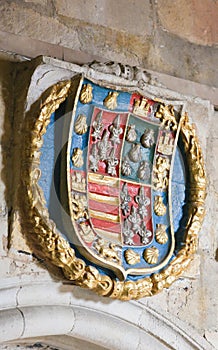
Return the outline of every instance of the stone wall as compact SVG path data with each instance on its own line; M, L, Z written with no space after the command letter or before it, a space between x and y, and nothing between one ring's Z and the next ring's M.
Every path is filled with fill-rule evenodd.
M2 349L15 349L17 344L25 343L32 344L39 342L63 349L83 349L87 348L99 350L104 348L125 349L142 349L153 344L153 349L215 349L218 343L217 336L217 211L218 185L216 156L218 145L217 112L214 112L213 105L218 105L217 72L217 43L218 39L216 14L218 1L208 0L200 2L196 0L162 1L93 0L89 1L51 0L2 0L0 4L0 47L2 51L11 51L16 55L2 54L0 60L0 125L1 147L0 215L0 334L3 340L17 339L14 344L2 345ZM18 61L26 60L16 54L32 57L42 54L58 58L63 61L85 63L95 60L112 60L152 70L152 78L180 93L192 95L187 105L188 111L197 127L204 154L208 179L207 215L201 232L198 253L190 270L169 289L154 297L136 302L122 303L101 298L90 292L71 285L62 284L57 278L49 273L43 263L34 257L22 237L16 212L12 204L14 194L12 164L17 155L16 132L16 116L13 97L15 91L21 91L15 97L24 98L26 92L22 87L21 81L30 78L35 69L34 63L30 64L28 70L24 62L22 68L18 68ZM46 59L43 63L46 67L33 83L37 86L46 73L54 81L70 75L71 65L65 62ZM56 329L45 315L57 315ZM96 335L99 321L102 325ZM12 217L16 224L11 228ZM33 93L29 103L36 98ZM65 320L62 328L57 325ZM94 324L90 327L90 319ZM123 339L128 332L129 337ZM61 337L54 337L61 333Z
M199 98L184 97L187 101L186 108L193 121L196 123L206 163L208 182L207 215L200 236L199 249L192 266L181 279L174 283L169 289L154 297L142 299L138 302L125 302L113 301L99 297L90 292L68 284L62 284L57 275L49 273L43 261L36 259L26 244L21 232L15 198L16 190L11 184L17 176L19 185L19 165L15 174L11 172L12 162L19 162L19 147L23 147L22 142L22 135L19 135L19 121L22 114L22 108L28 109L31 105L49 85L72 76L75 65L47 58L30 62L16 63L13 56L6 56L7 61L2 60L0 65L1 97L2 166L1 195L1 243L0 270L1 276L0 303L1 341L12 341L16 344L39 342L64 349L75 343L75 350L78 338L85 342L80 349L86 348L88 343L96 344L93 349L113 348L119 349L144 349L145 345L153 344L153 349L214 349L217 339L217 295L215 286L217 282L216 266L217 194L216 156L217 134L216 116L210 103ZM89 333L86 329L88 319L92 319L93 326L89 326ZM57 322L53 322L48 316L53 314ZM56 334L62 334L62 340L54 338ZM128 329L129 338L124 336ZM158 339L167 344L162 346ZM12 97L16 95L15 105ZM205 129L205 119L208 125Z
M210 0L200 1L194 0L174 0L139 0L135 1L119 0L81 0L3 0L0 4L0 43L2 48L27 56L34 57L40 54L48 55L71 62L92 60L98 58L120 62L132 65L138 65L144 68L149 69L209 85L217 88L218 32L216 14L218 10L218 1Z

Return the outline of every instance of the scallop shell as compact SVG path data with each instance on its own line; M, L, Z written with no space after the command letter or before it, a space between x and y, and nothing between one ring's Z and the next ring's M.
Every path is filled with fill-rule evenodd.
M86 104L91 102L93 97L92 90L92 86L89 84L87 84L83 86L80 96L80 102L84 104Z
M126 140L129 142L135 142L137 137L137 134L135 130L135 125L129 125L128 128L126 136Z
M118 97L119 93L115 91L113 92L111 92L113 91L109 92L107 97L105 98L103 102L106 107L111 110L112 110L116 109L117 105L117 95Z
M126 250L124 254L126 261L129 265L134 265L138 263L140 263L140 255L132 250L133 249L129 249L127 250Z
M163 200L161 196L155 196L154 207L154 211L157 216L162 216L166 214L166 207L163 202Z
M150 264L156 264L158 261L159 254L159 250L155 247L153 246L150 248L148 248L144 250L143 256L146 262Z
M86 116L82 114L80 114L77 119L74 126L74 129L77 134L81 135L86 133L88 128L86 121Z
M72 159L72 163L73 161L74 166L79 168L83 166L84 162L83 157L83 151L81 149L77 148L75 148L73 152Z
M156 241L160 244L164 244L167 243L168 239L168 236L166 230L166 225L161 224L157 224L156 232L155 233L155 237Z
M132 144L132 146L128 154L130 160L135 163L139 162L141 159L141 153L140 144Z
M152 129L145 129L144 133L141 138L141 143L144 148L151 148L153 146L154 142L154 130Z

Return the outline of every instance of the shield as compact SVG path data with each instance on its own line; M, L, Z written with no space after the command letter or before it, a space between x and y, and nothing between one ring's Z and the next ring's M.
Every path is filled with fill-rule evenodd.
M128 81L124 78L108 74L107 65L100 65L96 68L103 69L103 73L97 73L97 80L84 78L81 72L92 78L94 70L87 71L87 67L77 67L72 80L59 82L44 92L38 103L34 104L24 121L23 129L24 143L21 154L21 185L19 189L20 213L35 255L52 263L52 269L60 268L67 279L80 286L91 289L102 295L124 300L135 299L156 294L176 280L188 266L197 248L197 241L204 215L204 203L206 195L206 180L203 157L194 126L189 121L188 115L184 112L185 102L180 100L171 102L153 97L166 94L165 90L146 85L142 86L141 81ZM133 77L138 77L138 68L132 69ZM123 65L112 65L121 68L117 74L123 70ZM176 97L168 91L166 96Z
M179 113L174 110L172 106L166 106L158 100L152 100L132 91L127 91L101 86L89 80L81 78L74 104L71 118L67 151L67 178L69 205L69 209L78 249L88 260L104 268L113 270L118 277L124 279L129 275L146 275L159 270L168 263L173 256L175 245L171 194L172 190L173 170L174 159L178 158L177 143L180 127Z

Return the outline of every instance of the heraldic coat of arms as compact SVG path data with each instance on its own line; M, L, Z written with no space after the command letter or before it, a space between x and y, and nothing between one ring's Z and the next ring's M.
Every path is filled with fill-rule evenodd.
M46 258L62 269L64 276L80 286L95 290L99 294L125 300L155 294L178 278L190 262L197 245L197 235L203 218L205 191L205 175L201 151L194 128L190 123L181 103L173 103L142 92L137 87L115 86L108 82L94 80L80 75L71 81L61 82L50 90L51 94L44 103L44 108L48 108L47 116L41 109L33 127L37 129L40 144L39 167L29 159L31 166L30 177L23 181L26 188L28 183L30 196L44 198L36 202L28 201L29 224L35 227L35 240ZM51 185L53 181L60 206L64 208L65 218L60 218L61 224L56 219L58 212L51 208ZM55 138L55 129L62 119L61 134L64 139L61 150L56 158L54 147L50 147ZM36 175L38 168L42 175Z

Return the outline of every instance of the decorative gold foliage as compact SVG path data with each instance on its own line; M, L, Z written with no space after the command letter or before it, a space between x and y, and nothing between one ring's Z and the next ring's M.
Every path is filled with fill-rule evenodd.
M161 124L165 129L170 130L168 129L176 130L177 128L177 122L176 120L173 106L171 105L160 104L158 111L155 113L155 117L161 120Z
M74 194L72 196L72 214L73 220L86 219L88 218L87 205L87 201L85 196L84 195Z
M159 189L166 190L168 186L169 180L170 161L169 158L161 157L163 156L158 156L156 159L156 163L154 167L153 174L153 183L156 189Z
M23 143L21 171L21 185L19 191L20 210L22 218L22 225L26 232L29 232L28 239L35 249L37 255L52 262L54 266L60 267L65 277L81 287L88 288L95 291L100 295L123 300L136 299L153 295L170 286L183 272L188 266L191 261L197 245L198 233L201 227L204 215L204 203L206 195L206 181L203 158L201 150L194 127L190 124L187 115L183 116L181 127L181 132L183 139L183 143L189 169L189 183L190 189L188 194L189 212L186 228L184 245L167 267L150 277L142 278L135 281L119 281L102 274L94 266L87 266L85 262L75 256L75 252L57 230L55 225L49 218L49 214L45 204L44 196L38 184L40 173L39 167L40 159L40 151L43 141L43 136L49 123L51 115L66 98L70 91L72 81L66 81L59 83L48 89L42 97L40 107L38 103L32 107L31 112L25 119L22 134L24 138ZM159 111L162 121L164 115L169 114L171 122L169 128L175 128L174 115L170 106L164 111ZM90 101L91 93L80 94L84 104ZM168 124L164 125L168 128Z
M115 244L110 242L109 244L104 241L104 240L99 238L94 244L94 247L97 251L99 255L107 260L120 264L121 262L121 260L119 256L119 252L120 248L116 245Z

